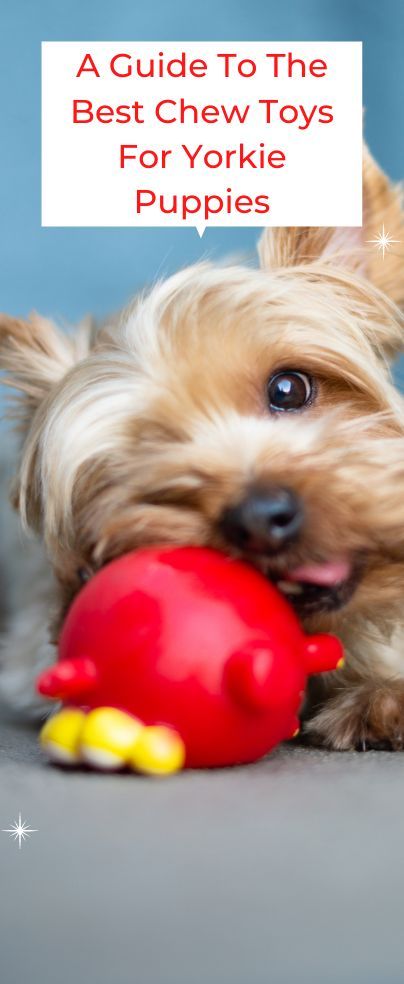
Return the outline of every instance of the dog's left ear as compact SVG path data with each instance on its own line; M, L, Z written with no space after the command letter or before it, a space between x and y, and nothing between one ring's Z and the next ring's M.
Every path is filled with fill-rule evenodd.
M363 160L363 226L359 228L296 227L265 230L259 244L259 254L262 267L270 269L322 262L330 263L357 273L382 291L400 307L404 307L404 231L403 192L401 187L393 184L376 164L365 146ZM383 231L393 241L384 253L373 241Z

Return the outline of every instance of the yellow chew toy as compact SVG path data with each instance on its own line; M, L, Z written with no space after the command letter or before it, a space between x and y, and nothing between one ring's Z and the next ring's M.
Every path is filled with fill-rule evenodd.
M80 736L86 716L84 712L78 709L66 708L47 719L40 732L40 741L42 746L51 760L57 763L67 765L75 765L79 763L81 758L80 751Z
M182 769L185 759L185 746L177 732L165 726L146 726L133 716L114 707L99 707L87 713L75 708L66 708L56 713L45 722L40 733L40 741L49 758L55 763L63 765L75 765L83 763L104 771L114 771L127 767L139 772L152 775L167 775Z
M185 760L185 747L181 738L173 729L163 726L150 726L144 728L138 738L132 750L130 761L132 768L143 773L161 775L173 773L183 768Z

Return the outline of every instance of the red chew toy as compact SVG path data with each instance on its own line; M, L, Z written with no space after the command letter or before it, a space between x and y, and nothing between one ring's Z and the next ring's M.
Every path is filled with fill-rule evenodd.
M39 693L63 700L68 707L45 723L41 740L51 758L65 762L84 761L101 768L128 766L146 772L168 772L185 765L193 767L221 766L257 760L281 740L292 737L298 727L298 714L308 674L335 669L342 659L342 645L333 635L306 636L285 598L252 567L209 549L191 548L143 549L121 557L100 571L80 592L69 611L60 639L59 663L42 673L38 681Z

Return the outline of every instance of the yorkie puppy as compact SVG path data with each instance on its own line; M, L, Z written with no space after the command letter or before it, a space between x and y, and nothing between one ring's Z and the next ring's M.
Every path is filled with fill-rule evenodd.
M404 242L400 195L365 151L363 183L364 219L363 229L297 228L266 229L259 244L260 269L198 265L180 272L135 301L115 323L95 329L85 324L69 337L38 316L25 323L2 315L0 323L0 364L12 388L19 390L23 442L12 496L24 526L39 531L55 586L41 556L28 558L10 540L3 563L13 568L13 596L3 641L2 689L16 708L35 707L32 680L40 665L48 663L50 642L45 634L50 610L55 609L52 641L73 597L96 569L129 549L152 543L208 544L247 560L280 585L309 631L331 630L342 637L347 653L346 668L312 689L304 726L311 739L337 749L404 746L404 402L393 386L388 362L404 345L404 322L399 308L404 299L404 265L398 245L381 257L369 243L383 226L393 239Z

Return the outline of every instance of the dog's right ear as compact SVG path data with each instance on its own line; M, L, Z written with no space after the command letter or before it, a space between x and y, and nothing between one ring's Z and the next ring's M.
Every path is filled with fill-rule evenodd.
M376 163L365 145L363 151L363 227L292 227L268 228L263 232L259 244L260 265L264 269L272 270L277 268L298 266L305 267L321 262L336 268L340 267L367 280L385 294L403 310L404 306L404 191L402 186L393 184ZM388 234L391 240L385 255L378 244L379 234Z
M69 370L78 361L86 356L90 348L92 327L90 323L83 323L77 330L75 334L69 335L59 330L51 321L34 314L27 321L15 319L0 313L0 380L17 391L19 415L28 420L51 389Z

